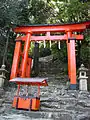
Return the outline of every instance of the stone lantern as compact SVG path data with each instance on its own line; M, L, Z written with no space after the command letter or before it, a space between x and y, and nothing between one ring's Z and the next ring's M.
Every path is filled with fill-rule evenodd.
M82 63L81 66L79 69L79 79L78 77L79 81L79 90L83 90L87 91L87 81L88 77L86 75L87 70L88 71L87 67L86 69Z
M5 69L5 65L2 65L0 69L0 87L3 87L5 79L6 79L5 74L5 73L9 72Z

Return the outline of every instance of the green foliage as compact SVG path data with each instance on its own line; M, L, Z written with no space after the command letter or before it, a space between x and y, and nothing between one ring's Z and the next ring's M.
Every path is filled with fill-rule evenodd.
M46 1L42 0L30 0L29 5L29 19L32 24L45 24L46 23L48 18L49 18L52 11L52 8L48 5Z
M81 62L87 65L87 67L89 62L90 64L90 47L88 46L82 45L81 48Z
M87 67L90 63L90 30L87 30L85 33L85 40L82 41L80 54L81 56L81 61L82 63L86 64Z
M81 43L81 49L80 53L81 57L81 62L85 64L86 64L87 68L89 66L90 62L90 29L89 29L85 31L84 34L85 38L84 39Z
M23 13L27 11L25 10L27 7L27 1L23 0L16 0L18 1L12 0L3 0L5 1L1 0L0 3L0 26L6 26L12 24L10 23L18 24L24 22L24 23L27 22L25 18L26 18L28 17L25 15L28 15Z
M49 47L49 42L46 42L46 47L44 49L44 44L41 42L39 45L39 51L40 57L43 57L51 55L51 49Z
M62 23L60 22L65 23L71 22L69 23L73 22L77 22L81 21L88 20L90 19L90 1L88 2L84 2L84 3L79 0L53 0L49 1L49 3L53 8L55 12L53 15L53 16L50 20L50 22L57 23Z
M63 62L67 62L67 51L66 44L67 43L63 42L61 44L61 49L58 49L58 44L57 43L53 44L52 49L52 54L54 54L54 59L58 59L62 61Z
M51 55L51 50L48 48L41 48L40 51L40 57L43 57Z
M11 24L46 24L67 23L78 22L88 20L90 20L90 1L84 2L80 0L0 0L0 57L4 56L3 55L4 50L3 48L5 45L7 36L5 28L6 29L11 27ZM85 34L85 39L82 43L81 52L80 51L82 63L83 62L89 62L90 56L89 58L90 48L90 38L89 33L87 30ZM61 50L57 49L57 44L54 44L52 47L52 54L55 54L55 56L63 61L67 61L67 54L66 49L66 45L63 41L63 43L61 43ZM10 35L8 51L8 54L7 63L11 63L13 55L14 47L14 41L15 37L13 33L11 32L12 35ZM50 54L48 49L44 51L44 49L42 50L43 52L41 53ZM33 43L32 45L32 51L33 49ZM41 44L41 48L43 48ZM46 53L44 52L47 51ZM47 45L48 47L48 44Z

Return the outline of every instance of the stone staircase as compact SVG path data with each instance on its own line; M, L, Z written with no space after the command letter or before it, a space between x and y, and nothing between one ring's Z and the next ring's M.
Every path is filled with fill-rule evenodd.
M40 96L41 103L40 110L36 112L32 111L28 111L18 110L12 109L12 103L13 97L16 91L16 88L9 88L3 95L2 93L2 98L0 102L1 103L0 108L0 120L90 120L90 94L89 92L73 90L68 90L66 86L54 77L52 75L52 77L50 76L48 80L48 86L46 87L41 87L41 98Z

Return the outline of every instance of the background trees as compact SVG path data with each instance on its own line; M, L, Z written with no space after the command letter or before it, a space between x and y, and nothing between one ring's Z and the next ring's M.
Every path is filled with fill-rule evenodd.
M90 1L88 0L16 0L18 1L12 0L0 0L0 59L0 64L1 64L3 56L5 45L7 38L7 34L8 30L18 24L57 24L77 22L85 21L86 20L90 20ZM77 58L77 61L81 61L82 62L88 64L88 63L90 59L90 32L88 29L87 31L82 34L85 34L85 39L82 43L78 42L77 43L77 55L79 59L79 60ZM15 36L11 30L10 32L9 39L9 43L7 57L6 63L7 63L9 67L11 65L12 55L13 57L14 40ZM60 53L62 52L64 53L64 57L66 57L66 49L58 50L55 46L51 49L55 52L59 54L56 55L59 55L59 59L61 59L63 58L63 54ZM62 46L65 46L64 42L63 44L62 42Z

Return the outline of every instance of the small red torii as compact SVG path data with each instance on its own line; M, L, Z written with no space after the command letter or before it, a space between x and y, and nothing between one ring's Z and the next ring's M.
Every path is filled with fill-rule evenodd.
M68 77L69 75L71 89L76 89L76 64L75 47L75 40L83 40L83 35L77 35L73 33L76 32L83 32L85 29L90 28L90 21L84 21L86 22L78 23L69 24L57 25L41 25L19 26L14 29L14 32L18 34L18 33L22 33L26 35L19 37L16 38L16 42L13 61L11 72L11 76L10 79L20 76L19 77L25 78L26 77L30 77L30 69L29 71L27 70L31 67L28 67L31 62L28 61L32 61L31 60L28 55L28 51L30 48L30 42L35 41L41 41L48 40L55 41L66 40L67 45L68 59ZM56 32L64 32L64 35L51 35L49 34L54 33ZM34 36L34 34L39 34L41 33L45 33L47 35L45 36ZM22 50L22 41L24 41L24 48L22 52L21 48ZM20 61L20 57L22 57L22 60L20 64ZM28 71L28 76L27 74Z

